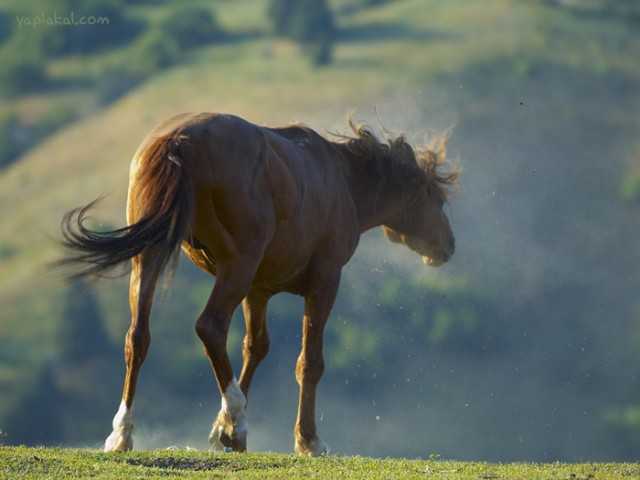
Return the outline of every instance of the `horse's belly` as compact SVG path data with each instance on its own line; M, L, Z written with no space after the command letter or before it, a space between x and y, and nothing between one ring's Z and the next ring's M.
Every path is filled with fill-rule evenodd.
M299 236L293 236L284 242L271 242L265 250L262 260L256 272L254 279L253 285L267 288L273 291L286 291L299 290L298 285L301 281L312 257L313 253L313 248L309 245L305 244L304 240Z
M286 258L269 256L265 256L255 275L253 284L274 291L286 291L297 290L297 286L303 276L309 262L298 258ZM293 254L292 257L297 257Z

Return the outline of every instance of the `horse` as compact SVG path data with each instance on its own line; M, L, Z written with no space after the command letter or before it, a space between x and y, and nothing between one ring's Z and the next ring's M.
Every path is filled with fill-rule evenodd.
M272 296L283 291L304 297L302 348L294 369L299 387L299 401L294 433L294 451L301 456L317 456L329 453L329 447L318 436L315 419L316 389L324 370L323 332L339 288L342 269L353 255L362 233L381 225L387 238L419 254L427 265L438 266L449 260L455 249L454 235L444 209L451 185L455 183L459 172L452 166L443 171L445 140L432 147L413 148L402 134L381 141L370 126L349 120L352 134L337 135L331 140L300 124L277 128L258 126L231 114L191 113L174 116L160 123L143 140L131 162L127 206L127 225L112 231L97 231L86 227L87 213L100 199L66 213L62 219L60 243L70 251L59 263L74 268L75 276L101 276L114 267L131 262L129 295L132 318L125 340L126 373L120 406L112 421L113 430L104 443L104 451L124 451L133 448L133 408L138 374L150 346L149 317L156 284L163 271L172 272L180 250L201 269L216 277L212 292L195 326L213 370L221 395L221 408L208 437L212 450L246 452L248 427L245 411L251 382L258 365L267 355L270 344L266 320L267 304ZM241 303L247 330L242 347L243 361L239 381L233 372L226 345L232 314Z

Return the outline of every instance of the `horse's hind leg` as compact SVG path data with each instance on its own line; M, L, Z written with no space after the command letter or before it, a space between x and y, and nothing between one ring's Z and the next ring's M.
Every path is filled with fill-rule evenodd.
M133 258L129 293L132 321L125 340L125 351L126 373L121 404L113 420L113 431L105 441L104 450L106 452L130 450L133 445L132 433L134 428L133 415L133 404L139 370L146 356L150 343L149 319L153 297L157 280L160 273L160 264L155 257L152 250Z

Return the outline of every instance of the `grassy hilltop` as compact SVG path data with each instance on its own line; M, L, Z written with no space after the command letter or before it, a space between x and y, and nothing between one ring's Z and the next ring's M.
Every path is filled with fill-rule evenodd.
M452 159L465 168L462 185L452 198L451 213L459 248L452 264L436 271L422 269L413 257L369 234L348 269L327 336L327 372L320 387L327 440L339 453L504 460L636 460L640 445L640 367L636 354L640 340L637 293L640 253L632 240L640 231L640 140L640 43L637 12L624 2L545 2L521 0L397 1L332 0L337 27L331 63L317 68L297 43L270 35L266 0L208 2L195 0L188 4L211 10L223 35L186 49L167 44L158 35L177 13L168 3L126 2L118 17L123 40L95 52L76 51L39 58L49 82L41 89L0 98L2 130L20 133L30 140L0 172L0 430L7 432L6 444L94 445L106 434L120 392L122 337L129 322L125 280L103 281L89 287L97 332L105 339L101 352L78 361L63 346L73 299L86 298L47 269L46 264L61 255L54 242L61 214L104 193L110 194L96 210L94 224L107 229L123 225L129 160L145 133L162 118L184 111L232 112L258 124L279 125L299 120L322 132L345 132L348 112L377 125L375 106L383 126L421 145L430 131L456 126L448 147ZM184 263L167 294L160 295L152 322L154 341L142 377L138 405L148 405L146 433L158 425L191 436L191 423L180 425L181 418L195 418L204 440L217 400L213 393L213 377L191 328L213 282ZM300 303L284 297L269 310L274 349L258 377L250 413L257 424L256 450L286 450L291 442L288 421L296 396L291 371L298 351ZM167 474L173 453L132 454L123 462L90 452L29 451L1 448L18 471L21 459L42 476L59 462L74 462L80 471L127 468L146 475ZM0 0L0 23L7 22L15 37L0 37L0 64L46 30L17 28L15 15L35 15L49 5L23 12L10 1ZM532 467L436 463L430 478L517 478L515 469ZM521 478L614 478L628 467L555 465ZM312 468L306 460L266 456L275 478L291 467L300 475ZM228 474L244 475L258 456L219 459ZM374 464L400 477L403 468L424 476L425 462ZM356 474L369 460L333 459L325 464ZM236 362L243 331L236 320L229 344ZM199 477L191 461L179 460L186 467L170 474ZM278 427L272 426L269 408L277 412ZM277 405L260 405L264 398L278 398ZM39 408L41 397L50 398L47 408Z
M13 479L27 478L32 479L49 478L64 479L87 478L103 479L116 477L123 480L142 478L148 479L157 478L209 479L213 478L262 479L278 478L295 479L415 479L429 478L454 480L471 479L547 480L585 479L614 480L636 478L640 473L639 465L623 464L518 464L502 465L486 463L470 463L434 460L381 460L359 457L332 457L313 459L277 454L231 454L225 455L188 451L160 451L136 452L119 455L98 453L83 450L35 449L0 447L0 474Z

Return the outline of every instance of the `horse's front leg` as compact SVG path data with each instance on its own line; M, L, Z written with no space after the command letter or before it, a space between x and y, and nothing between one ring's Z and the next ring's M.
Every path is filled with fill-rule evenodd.
M311 292L305 296L305 312L303 322L303 329L302 350L296 365L296 377L300 388L299 409L294 433L296 454L304 456L318 456L328 453L329 448L317 435L315 416L316 388L324 370L323 350L323 332L338 290L340 273L316 285Z
M221 409L214 423L209 439L212 449L218 450L242 452L246 451L248 427L245 413L246 399L234 375L226 347L228 332L232 315L235 310L247 292L250 280L237 275L232 278L219 273L215 286L205 309L197 321L196 330L205 347L205 351L213 368L218 385L222 396ZM244 269L234 269L235 272L242 272Z
M270 293L255 289L252 289L248 294L243 301L243 310L246 326L246 335L243 344L243 366L239 381L239 386L245 396L248 396L249 389L255 372L258 366L267 355L269 351L270 342L266 323L267 303L271 297Z

